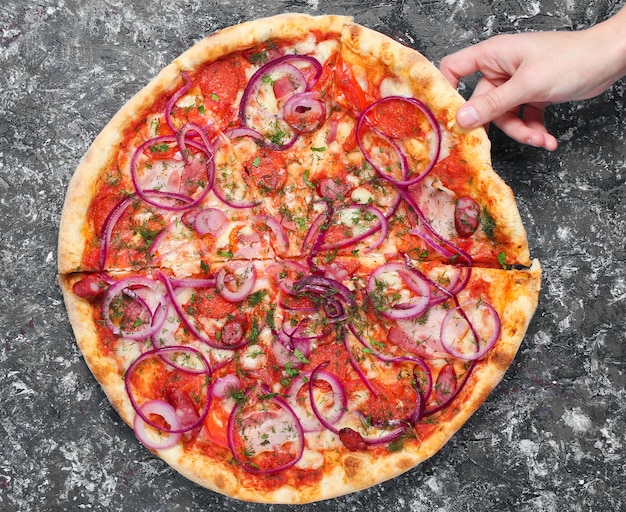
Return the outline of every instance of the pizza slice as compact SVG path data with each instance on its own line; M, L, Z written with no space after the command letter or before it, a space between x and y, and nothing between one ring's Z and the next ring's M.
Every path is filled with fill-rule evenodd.
M296 15L220 32L181 55L120 110L94 142L75 173L68 190L60 228L59 249L60 273L171 266L171 258L180 252L180 259L267 258L300 254L312 192L305 180L316 132L326 119L331 72L338 50L339 32L348 18L329 16L318 19ZM272 239L271 252L254 253L254 247L240 254L205 235L214 235L204 221L219 228L224 219L214 210L222 210L229 221L245 224L243 240L263 238L262 230ZM196 212L209 209L200 216L201 233L195 227Z
M346 186L347 207L353 208L360 203L373 207L387 217L389 233L386 244L377 249L383 253L398 250L420 257L467 265L500 266L504 264L530 265L527 239L511 190L491 168L490 145L484 130L463 131L456 125L454 115L463 100L425 57L376 32L354 24L344 28L334 83L336 100L342 108L341 127L344 166L334 166L336 183ZM338 220L339 228L345 230L346 221ZM389 215L389 205L396 208L393 215Z
M361 489L404 472L436 452L468 418L500 380L515 355L538 300L540 273L538 266L526 271L454 267L401 259L385 262L360 259L320 276L303 261L228 263L208 273L180 278L160 270L125 273L75 274L59 278L81 351L118 412L145 445L186 476L214 490L244 500L297 503L318 500Z

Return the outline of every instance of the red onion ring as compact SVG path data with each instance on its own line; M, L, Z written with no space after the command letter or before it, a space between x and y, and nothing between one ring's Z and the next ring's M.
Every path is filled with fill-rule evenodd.
M240 125L246 128L251 128L248 126L249 116L248 111L251 97L255 95L264 77L273 72L282 72L290 77L295 85L295 92L302 92L309 89L310 85L302 73L293 63L304 62L311 65L315 68L315 75L312 80L312 82L317 80L322 71L322 64L313 57L304 55L288 54L271 61L261 67L253 74L248 83L242 97L238 114ZM300 135L295 130L292 135L286 142L278 144L268 140L263 136L262 145L274 149L286 149L292 146ZM281 114L270 114L270 117L277 119L283 116Z
M109 213L106 218L101 231L100 242L100 251L98 263L98 269L102 270L104 268L108 254L113 229L130 204L136 199L136 196L132 194L119 201Z
M334 211L333 217L343 211L348 210L359 210L363 212L367 212L378 219L378 223L358 235L335 242L326 244L322 243L318 250L323 251L339 249L356 244L380 230L380 235L374 243L363 252L371 252L380 246L384 241L388 232L388 224L387 219L380 210L373 206L349 205L339 210Z
M249 296L254 288L257 275L256 268L252 262L240 268L235 270L234 274L236 274L238 279L242 280L237 290L234 291L230 290L226 283L227 273L226 267L222 267L216 274L216 288L217 290L223 298L231 302L240 302Z
M220 201L229 206L236 209L241 209L252 208L260 204L261 204L261 200L247 199L240 198L242 199L235 198L226 193L222 188L218 180L216 179L213 184L213 188L212 189L214 193Z
M143 309L147 310L150 317L150 321L145 323L144 329L139 329L135 331L126 331L115 325L110 316L110 307L113 300L118 294L123 293L132 288L138 286L146 288L156 293L159 283L150 279L137 276L122 279L109 287L104 296L101 308L102 316L106 326L114 334L127 339L136 340L142 340L151 337L161 326L165 320L167 311L167 307L164 294L158 294L159 301L153 312L151 311L143 299L139 301ZM125 294L137 301L134 291L132 294L127 293Z
M273 233L276 239L276 246L274 249L278 255L284 255L288 253L290 243L289 238L285 230L279 221L274 217L270 215L256 215L251 218L252 223L261 223L267 226Z
M488 302L480 302L479 304L473 305L471 309L467 306L463 307L459 306L448 311L442 323L440 336L443 347L452 355L460 359L468 361L478 360L486 354L495 344L500 335L501 325L499 316L493 307ZM476 329L474 323L470 320L467 310L471 312L471 316L480 315L480 325L484 327L487 323L484 318L486 314L488 322L492 324L491 331L485 340ZM463 349L462 345L470 345L473 351ZM473 339L465 341L468 336ZM479 308L484 312L477 312Z
M392 356L386 355L369 343L366 337L362 336L352 324L348 324L348 328L353 336L378 359L387 363L397 363L408 362L413 363L421 369L425 376L425 387L422 383L420 387L420 394L425 397L429 396L432 390L433 386L432 374L430 368L426 362L421 358L409 355L405 356Z
M216 236L223 231L225 226L229 221L222 211L216 208L205 208L196 213L193 224L194 229L198 234L203 235L210 234Z
M167 103L165 110L165 117L166 123L172 132L177 132L177 128L175 127L173 122L171 118L171 112L174 107L176 103L183 95L187 93L191 86L191 80L187 72L181 71L180 75L184 82L184 84L170 99Z
M345 389L337 376L322 369L330 363L326 361L317 366L311 373L308 385L310 406L317 419L322 425L333 433L338 434L338 431L334 425L341 419L347 409L348 399ZM330 385L333 398L333 405L327 418L319 409L315 396L315 391L314 384L316 380L322 380L326 382Z
M326 115L326 107L324 103L320 98L319 93L308 91L296 93L289 97L285 103L283 109L283 117L288 124L295 130L302 133L309 133L318 128L323 121Z
M424 313L430 304L430 288L427 282L407 267L398 263L391 262L380 266L370 274L366 287L367 292L370 296L377 290L377 281L382 274L388 272L393 272L397 273L407 287L416 294L406 303L398 303L386 305L384 309L376 309L385 317L396 320L414 318Z
M466 252L462 250L440 235L431 227L417 203L408 191L398 188L399 192L404 200L410 207L418 217L422 229L412 229L408 231L422 238L434 249L447 258L456 262L460 259L464 260L468 266L472 266L473 260L471 256Z
M162 361L181 371L198 375L206 374L209 378L212 373L211 368L208 362L201 352L190 346L165 346L148 351L143 353L132 362L126 371L124 378L124 383L126 391L132 406L139 417L147 424L164 432L171 434L179 434L190 431L194 429L202 424L207 414L210 407L210 397L208 393L201 413L196 421L184 427L179 424L175 425L168 421L170 427L168 428L157 425L149 419L147 415L138 404L132 390L130 381L133 373L140 363L150 358L157 357ZM202 363L205 369L204 371L198 371L195 369L187 368L172 362L169 358L165 357L168 353L176 353L178 352L186 352L195 355Z
M205 165L207 184L196 198L193 198L172 192L166 191L161 191L157 189L151 190L143 190L139 185L138 171L137 167L138 161L141 156L148 147L158 144L167 143L175 143L179 144L179 140L177 136L172 136L166 135L152 138L147 140L138 146L131 160L130 167L131 178L136 192L139 197L147 203L155 207L165 210L176 211L180 211L188 209L197 205L203 200L213 187L215 174L215 165L211 149L204 146L204 145L191 140L186 141L185 149L178 148L187 162L186 151L186 146L189 145L203 152L208 156ZM163 196L183 200L183 206L176 206L163 204L151 198L150 195L158 197Z
M228 438L228 444L235 461L251 473L261 475L270 475L288 469L297 463L303 455L305 444L304 432L297 415L286 401L280 397L272 394L264 386L260 391L269 398L261 398L257 396L254 400L262 404L258 411L267 418L263 421L254 420L257 433L252 432L241 437L255 440L259 435L267 434L267 446L264 446L264 451L272 451L276 452L279 447L286 443L296 443L295 452L290 460L274 467L260 468L242 456L237 446L236 437L239 426L245 426L245 419L241 417L244 405L250 406L252 390L245 393L245 399L237 403L230 414L227 428ZM281 422L282 428L287 433L279 432L272 425L272 419L269 415L267 403L273 402L281 410L286 419ZM279 444L271 442L276 440L271 438L272 434L280 439L281 434L286 438ZM269 422L269 427L267 433L261 429Z
M442 138L441 128L436 118L432 112L424 103L417 99L399 96L388 96L373 103L363 110L359 116L356 127L357 143L363 154L368 162L381 176L400 187L407 187L420 181L433 169L439 158ZM374 161L364 146L361 135L361 129L364 123L368 123L367 118L368 113L382 104L390 101L401 101L409 103L419 109L426 117L434 133L434 141L435 149L433 154L425 168L416 177L408 178L408 167L407 158L398 145L387 136L376 129L372 128L377 134L383 138L397 151L400 158L403 170L403 179L397 180L385 173Z
M180 430L181 425L174 408L168 403L162 400L153 400L145 403L140 407L141 415L136 413L133 423L133 429L137 437L147 448L157 450L164 450L175 446L179 441L182 435L180 432L170 432L164 431L168 435L156 437L148 435L147 426L149 425L161 431L163 431L160 427L156 427L152 422L148 423L142 418L152 414L161 416L170 427L170 429L176 430Z
M218 378L212 383L210 390L211 394L216 398L221 399L229 398L233 393L241 389L241 380L236 374L228 374Z
M467 369L460 383L458 383L454 392L450 394L445 402L426 408L423 414L425 416L429 416L438 412L442 410L448 406L452 401L461 391L468 380L477 362L478 361L474 360Z
M173 284L165 275L161 274L160 278L165 285L170 302L173 306L178 316L189 332L197 339L203 343L213 348L229 350L236 350L245 346L249 342L244 338L238 343L232 345L228 345L217 340L209 337L199 330L189 318L181 305L176 299L174 291ZM188 286L192 288L199 288L214 287L212 279L204 281L201 283L197 283L201 286ZM177 282L178 287L184 287L189 282L182 281Z

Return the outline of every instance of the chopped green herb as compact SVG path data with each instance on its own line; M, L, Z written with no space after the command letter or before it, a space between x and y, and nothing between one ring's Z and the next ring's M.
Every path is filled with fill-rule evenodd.
M504 252L500 252L497 256L497 259L499 263L502 267L503 269L507 269L506 255Z
M485 206L482 211L480 218L480 222L483 230L489 239L493 240L495 231L496 225L495 221Z

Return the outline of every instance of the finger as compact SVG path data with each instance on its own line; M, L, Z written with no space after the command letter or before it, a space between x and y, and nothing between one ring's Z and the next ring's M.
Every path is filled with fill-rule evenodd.
M456 88L461 78L471 75L479 70L479 60L478 55L480 52L480 44L471 46L444 57L440 62L439 69L446 79L450 82L452 86Z
M548 133L543 123L538 121L538 116L528 121L519 117L512 112L509 112L494 120L494 124L500 128L504 133L513 139L521 143L537 147L543 147L551 151L555 150L558 145L556 138Z
M532 131L529 134L529 144L539 147L543 147L551 151L556 150L558 143L555 137L549 133L545 125L545 108L546 104L539 104L537 105L526 105L523 110L522 118L527 127Z
M522 86L513 76L511 79L496 87L479 94L475 94L458 110L456 118L459 125L463 128L474 128L485 124L502 116L525 102L527 93L527 88Z

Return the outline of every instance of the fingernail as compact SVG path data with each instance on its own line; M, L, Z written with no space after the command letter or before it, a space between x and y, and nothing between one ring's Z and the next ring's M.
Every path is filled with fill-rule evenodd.
M464 105L458 110L457 115L457 121L460 126L469 128L478 125L479 120L478 113L475 108L471 105Z

